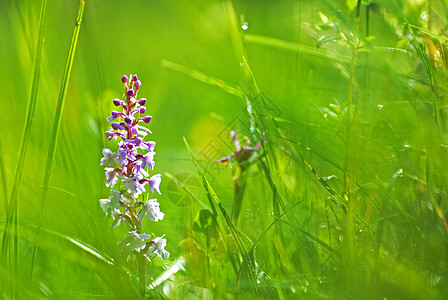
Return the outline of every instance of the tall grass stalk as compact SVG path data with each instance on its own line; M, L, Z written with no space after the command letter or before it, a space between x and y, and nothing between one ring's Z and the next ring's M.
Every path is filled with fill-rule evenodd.
M39 21L38 31L33 62L32 81L29 101L28 103L25 121L18 153L18 161L15 170L13 183L9 201L5 201L7 222L6 222L2 240L2 265L10 267L12 272L13 276L17 276L19 268L19 227L18 220L19 216L18 205L18 197L27 150L32 127L37 100L41 69L41 55L43 46L46 20L47 1L43 0L41 7ZM17 296L14 286L11 286L13 298ZM13 244L11 244L11 237L13 237Z
M33 274L36 257L37 248L39 244L39 235L43 221L48 190L55 158L59 133L61 124L66 95L75 53L85 5L85 0L80 0L79 4L78 13L76 18L70 45L68 53L63 76L54 120L46 166L39 213L37 226L35 236L35 240L32 253L30 275L30 286L32 283Z
M355 216L357 207L356 182L357 184L358 167L357 160L359 159L357 151L358 119L358 97L354 95L355 73L356 61L358 52L359 40L359 24L361 4L361 0L358 0L356 5L355 26L353 34L353 40L351 44L351 60L348 86L346 124L346 140L345 185L345 189L344 193L347 203L347 214L345 220L343 233L344 243L344 253L343 258L346 275L351 274L353 267L357 261L357 255L355 249ZM347 279L348 283L352 279Z
M5 208L5 212L7 211L8 207L8 201L7 182L6 177L4 160L3 155L3 149L1 139L0 140L0 168L1 182L0 184L2 188L2 195L1 195L3 198Z

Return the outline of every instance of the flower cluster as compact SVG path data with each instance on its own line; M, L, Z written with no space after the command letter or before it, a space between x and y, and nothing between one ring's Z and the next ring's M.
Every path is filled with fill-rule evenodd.
M114 99L113 103L118 109L113 111L107 120L112 121L110 129L104 133L109 141L118 139L118 148L116 153L105 147L102 151L101 166L105 166L106 186L112 188L108 199L100 199L100 205L104 212L114 218L113 227L118 226L122 222L128 226L129 236L122 242L129 250L142 254L147 258L149 253L155 253L162 258L166 258L170 255L164 248L166 244L165 236L151 238L151 234L141 234L141 223L145 216L150 220L156 222L163 219L164 215L160 210L157 199L149 199L149 192L145 198L143 195L148 187L151 193L160 193L161 174L157 174L150 177L147 170L153 170L155 165L154 156L155 141L144 141L150 130L139 124L151 122L152 117L148 115L145 116L147 99L143 98L137 99L137 95L142 84L136 74L129 77L123 75L122 79L125 89L122 99Z

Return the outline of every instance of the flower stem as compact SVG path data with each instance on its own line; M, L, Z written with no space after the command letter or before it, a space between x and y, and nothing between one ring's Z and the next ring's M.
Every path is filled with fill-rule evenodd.
M145 258L141 252L137 257L137 260L139 272L139 290L142 297L145 297L146 283L146 262Z
M245 171L241 170L240 174L236 177L234 179L234 197L232 210L231 217L232 222L233 222L235 227L237 226L239 217L242 207L242 203L244 195L246 183L247 175Z

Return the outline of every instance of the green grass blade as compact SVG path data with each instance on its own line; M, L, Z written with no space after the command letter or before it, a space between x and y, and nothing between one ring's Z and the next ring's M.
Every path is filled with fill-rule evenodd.
M30 283L31 285L37 248L39 241L39 234L43 219L47 194L55 157L57 145L58 137L60 129L63 111L69 81L75 53L85 5L85 0L80 0L79 5L77 18L76 19L67 59L61 85L53 127L51 138L50 147L47 160L41 199L38 223L36 231L36 236L32 256L30 276Z
M181 256L172 263L167 269L151 282L150 289L153 289L167 281L171 279L175 273L176 274L179 271L184 269L186 263L185 259Z
M240 28L238 24L232 1L230 0L224 0L223 5L227 21L227 24L234 49L235 54L238 61L238 63L243 63L244 51L242 41L242 37L240 33ZM243 65L243 71L245 68Z
M249 43L256 44L290 52L299 53L326 59L330 59L333 61L348 63L350 62L350 58L347 56L343 56L334 54L331 57L326 53L316 48L278 39L259 35L247 34L245 36L245 41Z
M0 182L2 189L2 195L4 202L5 208L5 212L6 212L8 207L7 202L8 197L7 188L7 182L6 178L4 161L3 156L3 151L1 139L0 140L0 166L1 184Z
M9 201L5 201L7 221L3 234L2 245L2 260L4 267L8 264L6 262L8 254L13 262L9 261L8 265L12 265L13 274L16 275L19 269L19 236L18 213L18 195L25 161L36 107L41 68L41 57L44 39L44 34L46 21L47 1L43 0L40 12L38 31L34 56L33 60L32 83L29 101L28 103L24 126L18 153L18 161L16 166L12 188ZM14 240L12 245L10 244L11 236L13 236ZM14 286L11 287L14 291Z
M168 60L162 60L161 65L166 68L188 75L192 78L210 85L218 87L230 94L240 97L244 96L243 92L239 86L235 86L218 78L212 76L204 73L195 69L184 66Z
M76 194L73 193L62 188L53 186L48 186L48 189L60 191L60 192L64 193L73 197L76 197ZM43 188L43 185L41 185L38 187Z

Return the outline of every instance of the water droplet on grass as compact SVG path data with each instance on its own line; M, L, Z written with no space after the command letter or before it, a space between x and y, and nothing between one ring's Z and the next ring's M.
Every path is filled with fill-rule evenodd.
M421 19L426 22L428 21L428 13L425 11L421 13L420 16Z
M380 104L377 106L380 111L383 107L384 106Z
M248 23L246 22L245 21L242 25L242 29L245 30L249 29L248 28Z

